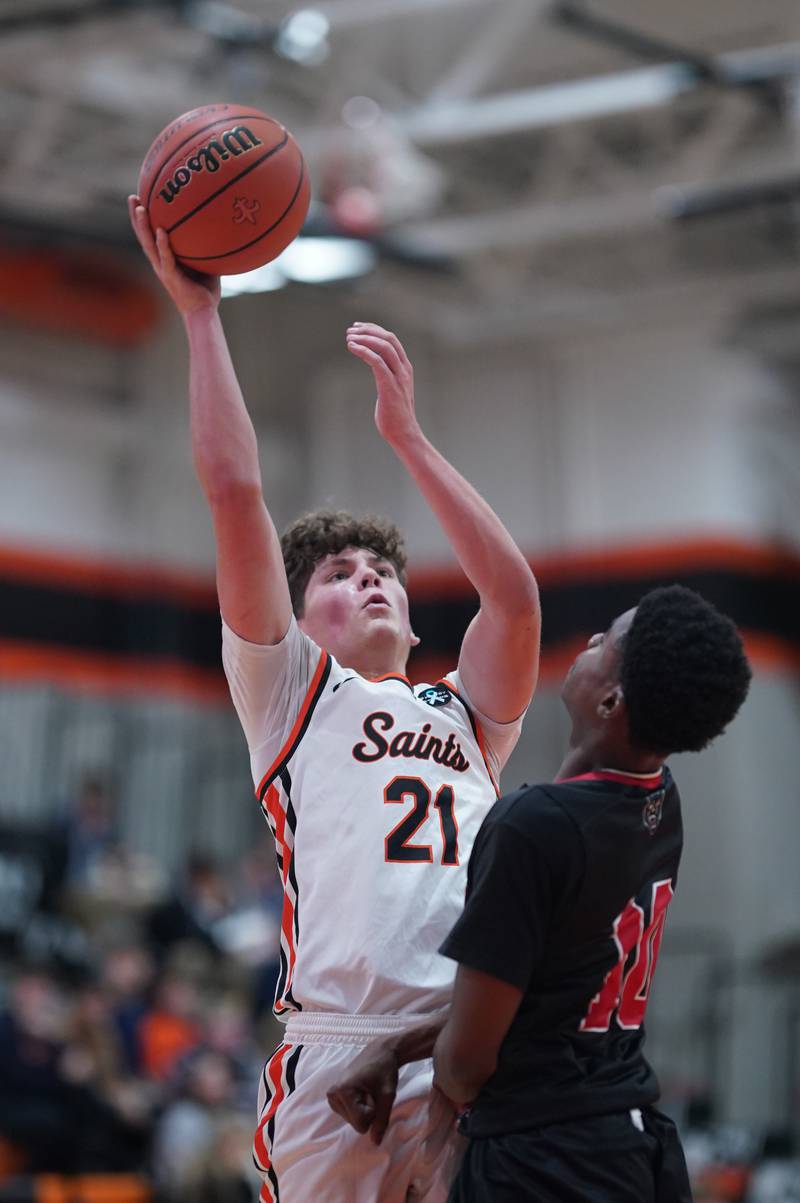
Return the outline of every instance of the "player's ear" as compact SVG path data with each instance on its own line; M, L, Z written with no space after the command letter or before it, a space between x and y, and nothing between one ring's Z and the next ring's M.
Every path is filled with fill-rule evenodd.
M621 685L616 684L605 692L597 707L597 716L606 721L620 717L625 709L625 699Z
M410 647L417 647L421 641L419 637L410 629Z

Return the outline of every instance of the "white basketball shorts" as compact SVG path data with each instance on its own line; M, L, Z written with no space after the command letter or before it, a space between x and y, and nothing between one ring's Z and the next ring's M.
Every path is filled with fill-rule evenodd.
M254 1141L254 1158L265 1179L260 1194L261 1203L432 1203L445 1203L456 1170L459 1138L453 1134L432 1164L427 1160L423 1142L429 1127L428 1105L432 1079L432 1060L421 1061L402 1067L390 1125L380 1147L375 1145L369 1135L360 1135L327 1105L326 1091L344 1076L356 1055L375 1038L409 1027L410 1016L351 1016L323 1013L302 1013L289 1018L285 1040L264 1066L259 1094L259 1119Z

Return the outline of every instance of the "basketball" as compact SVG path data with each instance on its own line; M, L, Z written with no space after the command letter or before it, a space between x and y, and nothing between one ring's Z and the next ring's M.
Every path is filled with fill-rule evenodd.
M153 230L164 227L175 255L183 265L212 275L235 274L249 271L276 258L300 232L310 202L310 183L303 157L292 135L277 121L252 107L217 103L192 110L172 121L155 139L144 160L138 180L138 194L147 211Z

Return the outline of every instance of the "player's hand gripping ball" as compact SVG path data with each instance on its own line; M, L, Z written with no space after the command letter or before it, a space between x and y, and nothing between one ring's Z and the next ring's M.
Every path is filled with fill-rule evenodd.
M309 178L302 154L291 134L278 122L253 107L217 103L193 110L172 121L156 138L146 156L139 175L138 194L149 215L151 228L164 227L175 255L182 265L210 274L236 274L257 268L278 256L300 232L311 200Z

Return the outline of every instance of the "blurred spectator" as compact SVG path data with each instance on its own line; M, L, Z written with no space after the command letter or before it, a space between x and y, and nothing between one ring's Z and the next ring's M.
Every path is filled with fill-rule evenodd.
M148 1136L149 1118L146 1107L135 1116L126 1113L113 1093L116 1071L112 1041L102 1020L102 1005L92 992L71 1007L69 998L51 977L39 970L20 969L10 989L8 1010L0 1018L0 1134L21 1152L25 1168L33 1172L70 1173L127 1169L140 1165Z
M64 968L85 969L89 953L84 934L76 925L65 920L59 911L66 870L66 842L63 830L29 825L3 820L0 824L0 956L14 960L42 963L48 960L59 960Z
M94 1168L110 1171L125 1171L137 1168L141 1163L149 1142L154 1096L152 1089L128 1072L119 1035L113 1017L110 998L99 985L89 984L79 991L72 1003L66 1027L66 1045L62 1058L62 1068L72 1083L85 1089L95 1101Z
M264 1059L254 1043L248 999L244 995L232 992L209 999L202 1042L185 1057L178 1072L189 1073L193 1063L207 1052L218 1053L226 1059L232 1079L231 1103L250 1115L254 1115L257 1101L257 1068Z
M115 910L126 914L151 905L162 889L162 874L151 859L126 847L119 836L116 800L109 786L98 776L91 775L83 779L58 828L66 846L65 903L70 914L81 921L90 932L104 923Z
M261 1180L252 1162L252 1120L233 1114L223 1115L217 1119L209 1146L202 1151L195 1164L188 1172L179 1197L181 1203L250 1203L258 1194Z
M747 1203L800 1203L800 1161L796 1139L790 1131L772 1131L767 1134L764 1145L762 1159L754 1171L747 1196Z
M102 967L102 981L107 994L120 1045L122 1059L128 1072L137 1074L141 1069L138 1030L140 1022L147 1008L147 1000L155 972L153 957L145 945L134 940L126 940L119 947L110 949L104 959Z
M82 781L74 799L69 805L64 824L67 849L66 877L68 886L79 890L87 887L96 876L104 861L118 848L119 840L117 829L115 801L108 786L97 776L87 776Z
M164 1110L157 1126L153 1159L156 1182L170 1198L187 1197L197 1189L199 1182L213 1172L223 1187L222 1197L234 1203L246 1196L238 1190L253 1129L250 1109L243 1113L237 1108L235 1072L228 1056L209 1048L194 1056L187 1064L175 1098ZM244 1143L230 1134L247 1132ZM216 1160L220 1150L224 1151L224 1165Z
M166 1082L173 1074L181 1058L201 1042L203 1032L200 1022L202 1000L196 983L187 977L168 972L157 984L152 1004L143 1012L137 1027L139 1062L143 1074L157 1082Z
M692 1126L682 1133L682 1141L696 1203L741 1203L745 1200L754 1165L757 1161L760 1149L760 1138L747 1128L735 1125L717 1124L713 1122L711 1110L706 1105L703 1117L705 1121L703 1126Z
M280 921L283 899L282 885L280 880L274 847L264 839L262 843L248 851L236 865L235 897L237 909L258 908L267 912L274 918Z
M223 875L214 858L194 852L188 861L181 886L176 893L151 911L147 923L147 934L162 956L176 943L195 940L214 953L221 954L220 943L214 933L214 927L228 912L230 903L227 886Z
M274 849L265 843L246 854L237 868L233 906L230 914L218 927L219 938L228 953L250 968L253 1014L257 1021L271 1013L280 967L280 939L283 904L283 891L277 867Z
M0 1018L0 1133L21 1150L27 1167L33 1169L50 1170L59 1168L70 1156L71 1099L72 1089L62 1072L60 1061L63 1048L63 1001L54 983L46 974L36 971L21 970L11 985L7 1010Z

